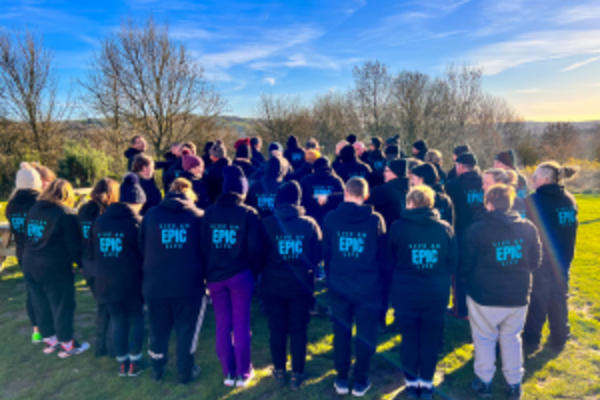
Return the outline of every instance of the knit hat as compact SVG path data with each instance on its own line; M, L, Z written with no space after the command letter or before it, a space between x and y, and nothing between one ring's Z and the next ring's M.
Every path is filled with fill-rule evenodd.
M240 146L245 145L249 147L250 147L250 138L244 138L242 139L238 139L235 143L233 148L237 150Z
M353 146L355 148L357 155L362 156L362 155L366 150L364 143L358 141L354 143Z
M496 160L507 166L512 169L516 169L516 157L515 152L511 149L506 151L502 152L495 156L495 160Z
M229 192L237 193L241 195L247 194L248 190L248 181L244 174L242 169L238 165L233 165L227 167L223 169L223 175L224 179L222 189L222 193L231 193Z
M305 161L311 164L315 164L314 163L321 155L319 151L312 149L305 151Z
M457 163L464 164L462 165L476 166L478 162L477 157L472 153L468 152L462 154L457 157L456 162Z
M439 176L436 169L433 165L429 163L425 163L412 169L411 172L414 175L419 177L423 179L424 183L429 186L435 185L439 180Z
M222 140L218 139L211 148L208 154L212 157L220 159L226 157L227 152L224 144Z
M394 145L389 145L391 146L386 147L385 151L385 155L392 155L398 157L400 156L400 151L398 146Z
M388 166L393 173L398 177L400 178L407 177L408 173L408 166L406 160L402 159L398 159L392 161L388 163Z
M251 151L249 146L245 144L241 144L238 148L237 146L236 154L236 158L249 159L251 158Z
M276 151L283 152L283 148L281 144L278 142L274 142L270 144L268 149L269 153L273 151Z
M400 135L396 135L392 137L391 137L386 140L386 145L389 146L394 145L398 146L400 143Z
M254 147L258 146L260 139L259 137L254 137L250 139L250 143L251 147L256 148Z
M182 157L182 166L185 171L188 171L194 168L199 166L203 166L203 160L199 157L195 155L187 155Z
M287 148L290 149L297 149L299 146L297 137L293 135L290 135L287 141Z
M357 136L353 134L351 134L346 137L346 141L352 145L357 141Z
M457 157L465 153L470 153L471 151L469 145L460 145L456 147L455 147L453 152Z
M315 161L314 166L315 169L322 168L326 168L330 166L330 161L328 157L324 156L321 157Z
M420 153L426 153L428 149L427 144L428 143L424 140L419 140L413 144L413 148L417 149L419 152Z
M42 190L42 181L39 173L27 162L23 162L20 164L20 168L16 175L16 189L27 189Z
M122 183L120 186L120 202L124 203L137 204L142 204L146 203L146 195L139 183L139 179L137 175L133 173L128 173L124 178Z
M292 180L292 181L285 183L278 188L276 196L275 201L277 205L286 204L299 205L302 195L302 191L300 186L296 181Z
M205 144L203 152L205 153L203 154L209 154L211 148L213 147L214 143L215 142L210 141Z
M377 150L381 148L382 143L382 139L379 137L374 137L372 138L371 139L371 143L375 148Z

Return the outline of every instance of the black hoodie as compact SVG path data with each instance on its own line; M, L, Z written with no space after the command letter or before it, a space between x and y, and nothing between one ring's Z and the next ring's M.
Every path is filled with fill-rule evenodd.
M202 224L202 235L205 240L201 241L202 253L207 269L207 282L219 282L224 281L248 269L257 274L262 266L262 229L257 211L253 208L244 204L242 196L236 193L225 193L220 195L216 203L207 209Z
M163 179L163 188L165 192L168 192L172 183L184 172L183 165L183 161L182 157L178 157L168 169L164 171L162 181Z
M391 226L393 222L401 218L401 214L406 206L406 195L410 189L409 178L397 178L385 184L373 188L367 203L373 205L376 211L382 215L385 220L387 226Z
M342 149L341 162L336 168L336 172L343 181L347 183L351 178L356 177L361 177L367 180L367 182L370 182L371 172L372 172L370 166L369 166L358 159L355 154L345 154L350 152L347 152Z
M282 185L284 177L286 172L285 165L281 163L279 158L273 157L266 163L264 176L250 186L246 201L248 205L252 207L258 211L261 219L272 215L275 207L275 199L278 188Z
M444 186L439 183L431 186L435 193L435 201L434 208L437 209L440 214L441 219L447 222L454 227L455 222L455 218L454 205L451 198L445 193Z
M204 210L212 204L206 186L203 181L202 177L198 177L194 175L188 171L184 171L180 177L188 180L192 185L192 189L196 195L198 199L196 202L196 206L201 209Z
M145 298L173 298L195 296L202 296L204 292L204 285L205 267L202 261L200 243L209 239L201 236L200 230L204 212L196 207L193 202L182 194L170 192L158 206L151 209L143 219L139 237L139 247L144 258L143 271L143 294Z
M469 171L457 177L457 179L450 181L446 186L446 191L454 204L455 220L455 231L459 236L475 222L485 214L484 201L484 195L482 177L478 171Z
M570 267L575 255L575 249L578 227L578 206L574 197L561 184L548 184L540 187L526 199L528 217L538 229L542 238L543 252L542 268L552 272L560 271L566 279L569 274Z
M404 209L401 219L392 225L388 235L388 253L387 261L393 270L392 289L392 301L395 307L412 308L446 308L449 298L450 274L455 272L458 266L458 246L452 227L446 222L441 220L438 210L428 208Z
M177 159L178 157L170 151L164 154L164 161L156 161L155 164L155 169L161 169L165 172L172 166Z
M494 307L517 307L526 306L529 302L529 296L531 289L531 273L539 267L541 259L541 246L539 236L536 228L530 221L523 219L515 212L492 211L485 214L482 219L467 230L465 239L461 245L461 255L460 272L466 278L468 295L479 305Z
M116 203L109 206L103 214L97 218L92 227L90 238L91 248L91 256L95 267L94 280L96 301L100 304L131 301L142 302L142 268L143 260L138 244L139 233L142 217L128 205L123 203Z
M439 182L437 182L441 185L445 185L445 184L447 181L448 180L446 172L442 169L440 165L435 163L432 163L435 167L438 173L439 178Z
M251 163L257 168L263 167L261 166L264 165L266 161L264 157L261 152L259 152L256 148L252 146L251 148L252 154Z
M223 169L232 164L228 158L221 158L212 164L208 170L205 178L205 183L211 203L215 203L222 191L223 181Z
M90 247L91 229L93 224L101 212L100 206L94 201L89 201L79 208L77 215L81 231L82 249L82 260L83 274L86 279L94 277L95 273L95 267L92 255L90 252L91 246Z
M18 262L22 267L22 259L23 251L26 240L26 221L28 213L36 202L40 192L32 189L20 189L13 195L6 206L5 215L9 223L16 245L16 253Z
M343 194L345 187L344 183L334 172L332 168L328 167L316 168L314 173L302 179L301 183L302 195L302 204L305 208L308 216L313 217L321 227L322 227L327 214L337 208L343 199ZM318 196L325 196L329 199L323 206L319 205Z
M299 147L298 143L298 139L294 136L289 136L287 143L287 148L284 152L284 156L289 162L294 170L300 169L305 161L305 150Z
M451 169L450 169L446 175L446 179L445 184L446 184L453 180L457 179L456 166L455 166Z
M369 164L372 170L371 181L371 186L376 186L385 183L384 178L384 173L387 162L384 153L380 150L375 150L373 151L369 151Z
M274 215L263 220L263 224L265 235L265 243L266 263L263 272L262 293L284 297L311 296L314 290L314 270L322 260L321 251L322 232L313 218L304 216L304 208L288 204L283 204L276 207Z
M386 243L386 226L383 217L374 211L372 206L344 202L326 217L323 230L323 255L327 276L328 288L337 294L347 298L360 301L368 297L378 296L383 287L382 277L388 275L388 266L385 261Z
M161 202L162 198L162 193L157 186L154 178L145 179L138 175L140 185L144 191L146 195L146 201L141 210L139 215L145 215L149 209L157 205ZM164 189L168 191L168 187Z
M244 173L246 177L250 177L257 169L258 168L251 163L251 162L252 161L235 159L232 163L232 165L236 165L240 167Z
M43 200L38 200L27 215L26 226L27 237L23 254L23 271L33 274L36 279L43 279L55 274L72 273L73 263L81 264L82 250L80 229L75 210L71 208Z
M133 162L136 156L143 153L144 152L131 147L125 151L124 154L128 161L127 168L128 171L131 171Z
M308 162L304 162L301 168L297 170L293 173L288 176L286 180L288 181L293 180L297 180L295 181L299 182L305 177L310 175L315 172L314 171L314 165Z

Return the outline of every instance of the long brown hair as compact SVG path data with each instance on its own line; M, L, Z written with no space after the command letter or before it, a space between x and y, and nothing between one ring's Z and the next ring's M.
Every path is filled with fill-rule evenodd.
M72 186L69 182L63 179L56 179L48 185L39 197L39 200L43 200L51 202L55 204L69 207L73 207L75 203L75 197Z
M187 198L192 200L194 203L198 200L195 192L193 191L191 182L184 178L177 178L171 185L169 192L181 193L184 194Z
M95 185L90 195L91 201L95 202L99 206L100 210L100 214L103 214L108 206L119 201L119 184L114 180L110 178L103 178Z

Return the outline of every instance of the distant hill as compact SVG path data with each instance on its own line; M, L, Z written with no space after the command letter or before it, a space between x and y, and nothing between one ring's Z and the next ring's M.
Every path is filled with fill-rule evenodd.
M596 126L600 125L600 121L586 121L584 122L572 122L571 124L578 130L583 133L591 133ZM542 133L547 125L553 122L532 122L526 121L526 126L533 134L538 135Z

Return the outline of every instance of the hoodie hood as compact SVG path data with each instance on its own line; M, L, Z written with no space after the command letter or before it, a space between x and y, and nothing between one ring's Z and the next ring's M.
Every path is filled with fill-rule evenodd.
M354 147L349 145L343 148L340 153L340 158L343 163L346 164L352 163L357 161L356 151Z
M40 194L40 192L32 189L20 189L16 191L12 199L16 204L22 205L30 203L35 202L37 198Z
M184 171L178 176L187 180L188 180L193 183L195 181L200 181L202 177L203 176L196 176L191 173L188 171Z
M459 176L459 179L463 181L465 189L481 189L482 185L482 177L478 171L469 171Z
M109 206L105 211L104 215L113 219L127 219L132 218L138 215L131 206L125 203L114 203Z
M283 204L276 207L274 211L275 216L276 216L282 220L286 220L293 219L304 216L305 214L305 209L300 206L288 204Z
M549 184L541 186L535 192L541 195L559 198L561 198L565 196L565 187L562 185L558 184L554 183L556 184Z
M143 152L141 151L131 147L125 151L124 154L126 158L131 158Z
M373 215L374 211L373 206L369 205L358 205L354 203L345 202L340 204L339 209L342 213L340 214L340 218L343 222L350 223L361 223L367 220Z
M217 204L224 206L232 206L239 205L244 202L243 201L242 195L234 192L227 192L229 193L224 193L219 196L217 200Z
M399 177L388 182L388 184L389 184L400 189L400 190L404 192L408 192L410 188L410 182L409 178L405 177Z
M291 150L293 149L297 149L299 146L297 137L293 135L292 135L288 138L287 143L287 148Z
M502 211L487 211L483 218L486 222L494 226L498 227L502 227L511 226L517 220L521 219L520 215L515 211L511 211L506 212Z
M180 193L168 192L165 198L160 204L160 206L174 212L180 212L191 209L195 207L193 201L189 199L184 195Z
M418 224L425 225L433 225L439 223L440 219L440 215L438 210L430 208L422 207L421 208L411 209L406 209L402 211L402 218Z
M333 170L331 167L327 166L325 167L316 168L314 171L314 175L321 177L328 177L333 175Z

